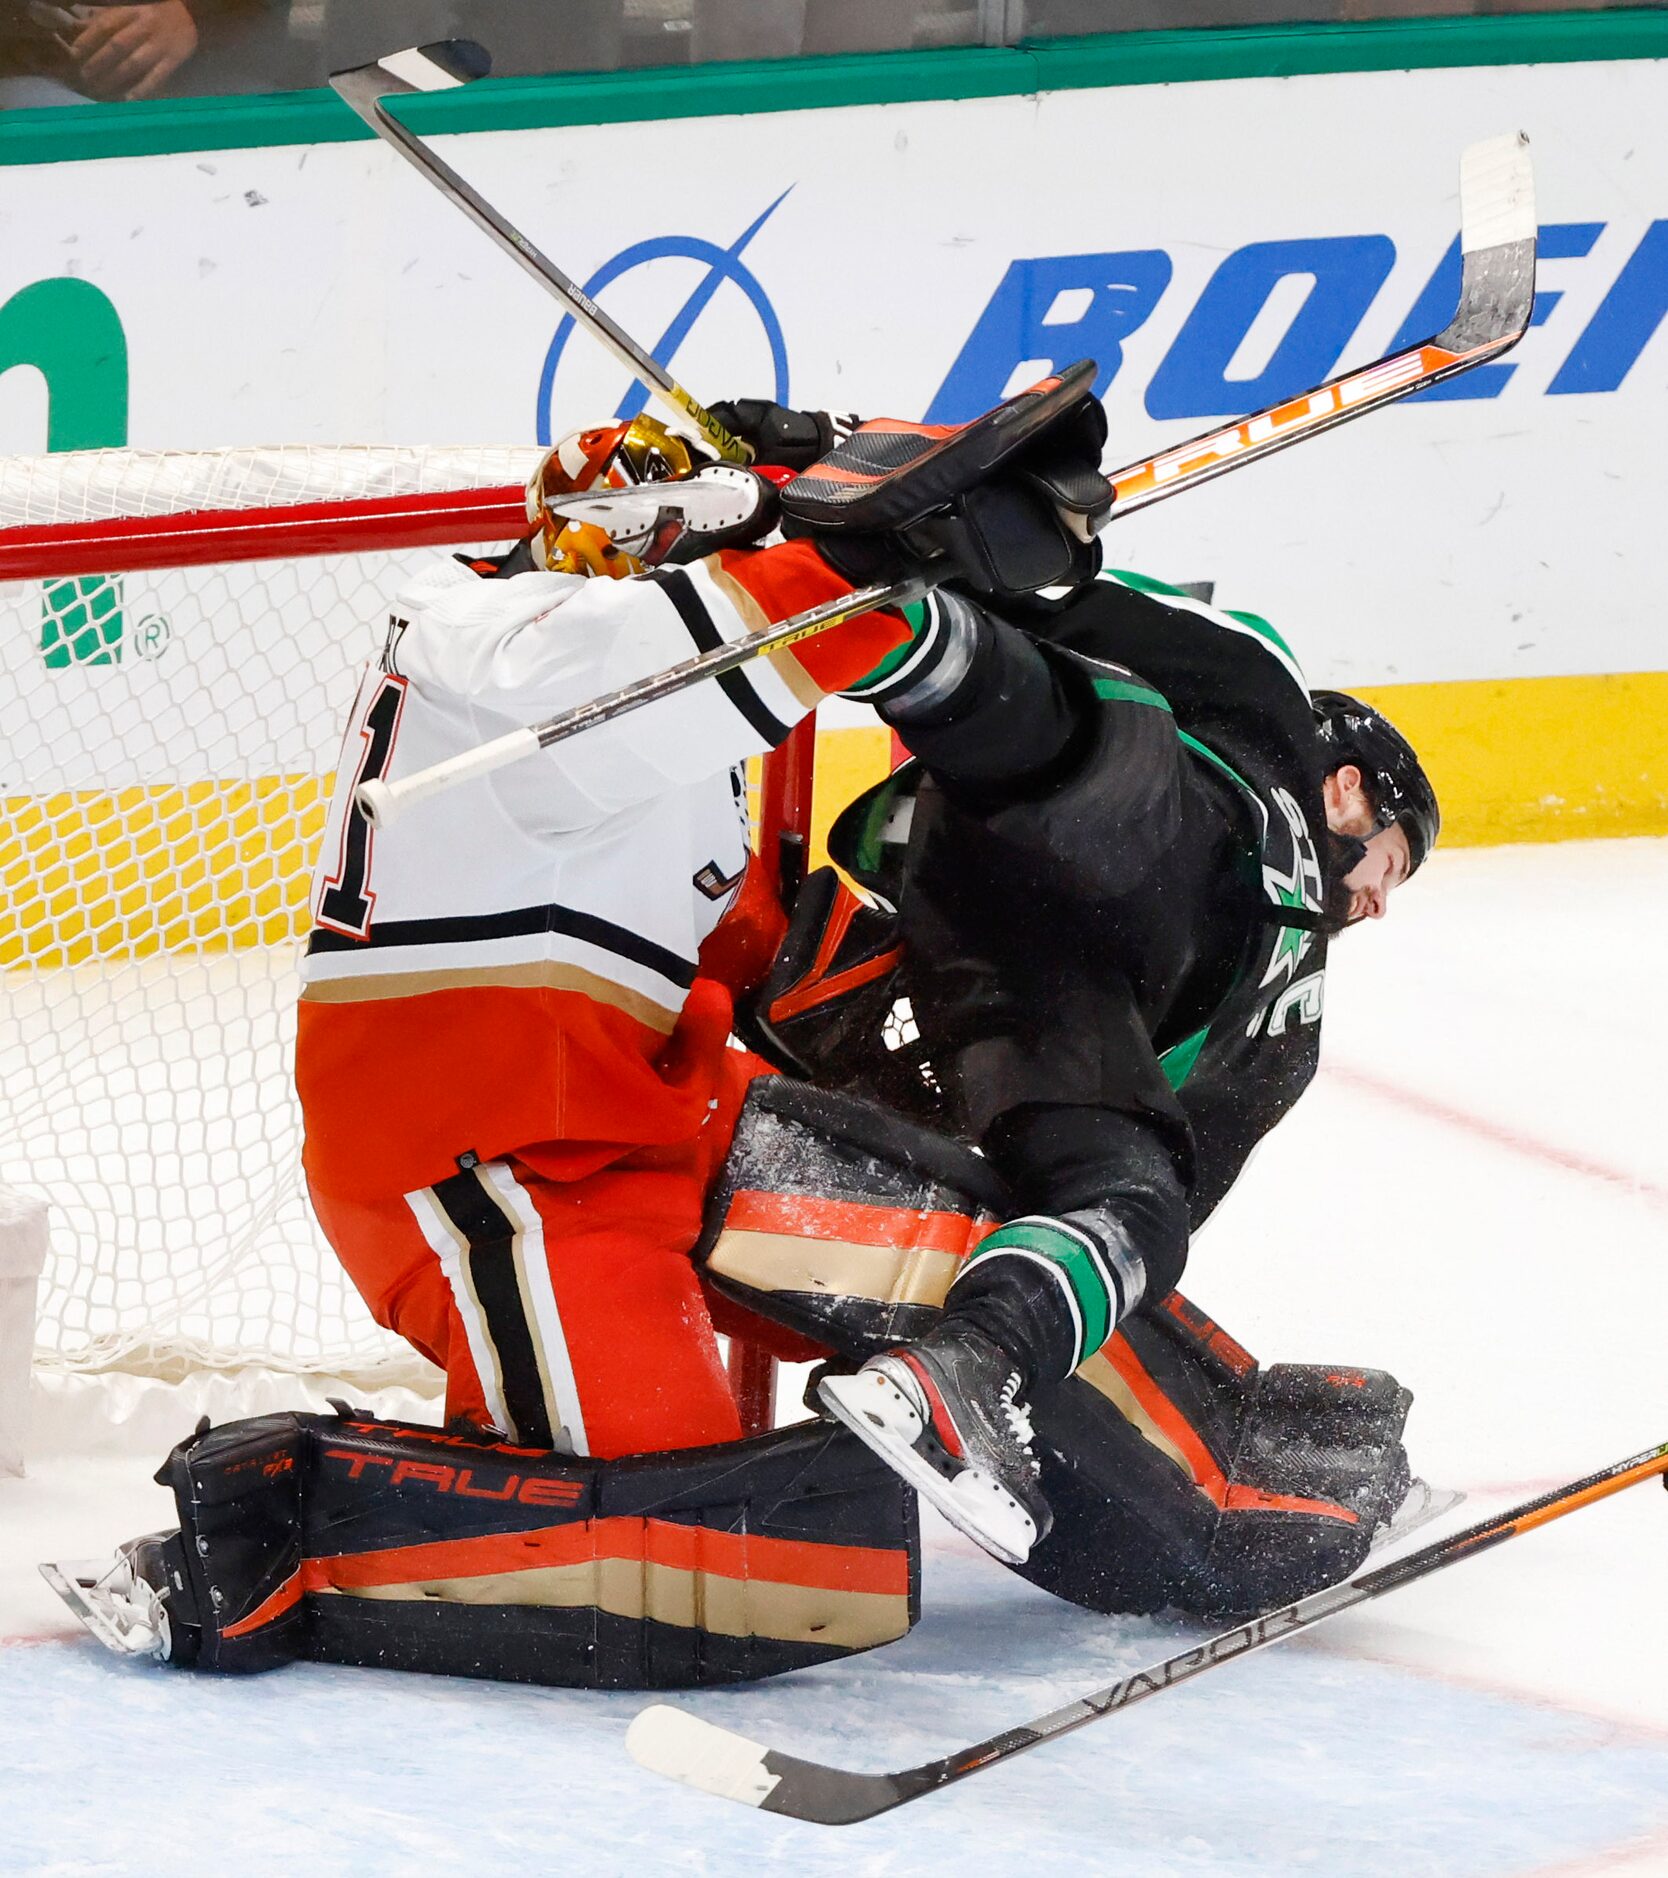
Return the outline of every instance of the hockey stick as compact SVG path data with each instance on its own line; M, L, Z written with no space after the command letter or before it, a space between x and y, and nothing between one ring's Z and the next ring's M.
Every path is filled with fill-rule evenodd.
M1114 516L1131 513L1185 487L1192 487L1496 358L1516 344L1528 328L1534 303L1538 227L1527 136L1514 133L1470 145L1462 154L1460 172L1462 273L1460 299L1454 316L1439 334L1364 368L1338 376L1311 391L1113 474Z
M384 101L392 96L457 89L487 75L491 56L473 41L455 40L422 45L331 76L330 85L364 122L482 228L499 246L568 307L574 318L672 409L689 418L723 459L744 464L752 460L752 448L732 434L575 283L447 164L389 112Z
M712 649L539 724L512 732L394 782L368 781L357 787L355 803L374 828L386 828L410 807L432 795L491 772L605 722L827 630L863 613L906 605L930 592L932 581L915 579L894 584L869 586Z
M1524 336L1533 309L1537 226L1527 138L1515 132L1467 147L1460 164L1463 257L1460 301L1452 321L1435 337L1327 382L1317 389L1112 473L1111 522L1498 357ZM356 800L373 826L386 827L405 807L446 787L482 775L630 710L848 619L857 611L902 604L898 589L869 589L864 607L820 607L589 704L392 783L376 781L361 784ZM929 575L913 584L909 597L916 598L934 583Z
M627 1749L641 1766L687 1785L768 1811L820 1824L853 1823L893 1809L1249 1653L1653 1476L1668 1475L1668 1442L1358 1577L1260 1617L1036 1719L944 1757L894 1773L859 1773L790 1756L664 1704L641 1710L627 1733Z

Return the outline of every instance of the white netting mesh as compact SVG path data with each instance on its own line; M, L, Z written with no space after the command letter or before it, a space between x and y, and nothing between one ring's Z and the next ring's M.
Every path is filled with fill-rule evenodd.
M275 446L195 452L87 451L0 460L0 528L119 517L176 514L197 510L250 509L526 483L541 454L537 449L349 446Z
M39 1356L52 1364L175 1372L190 1365L247 1363L383 1377L410 1366L404 1346L375 1327L317 1233L300 1184L300 1122L291 1082L297 958L325 796L360 665L380 640L388 595L429 549L0 584L0 1181L44 1196L53 1206L53 1240L42 1287ZM0 525L410 491L409 475L430 488L508 484L529 470L538 452L284 451L143 460L107 453L0 464Z

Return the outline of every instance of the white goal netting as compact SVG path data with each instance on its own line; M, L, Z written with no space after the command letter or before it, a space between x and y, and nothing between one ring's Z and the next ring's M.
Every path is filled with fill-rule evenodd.
M300 1119L290 1080L298 954L326 792L360 665L380 640L389 592L435 548L402 549L397 521L375 550L298 559L277 551L295 507L521 484L539 452L310 449L157 455L105 452L0 461L0 1099L0 1182L48 1200L53 1237L42 1289L37 1358L52 1366L172 1375L191 1368L251 1366L397 1380L416 1360L373 1324L319 1236L300 1181ZM52 530L131 516L179 516L171 546L146 536L143 558L187 560L216 550L190 527L202 511L246 511L274 558L65 575L54 568ZM99 565L120 567L119 545Z

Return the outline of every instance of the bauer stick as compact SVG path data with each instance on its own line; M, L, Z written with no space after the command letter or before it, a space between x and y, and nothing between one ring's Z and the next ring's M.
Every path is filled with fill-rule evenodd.
M1363 368L1334 377L1314 390L1112 473L1110 522L1495 359L1516 344L1528 327L1534 301L1537 223L1527 138L1517 132L1469 146L1460 160L1462 275L1457 312L1440 334ZM517 731L395 782L369 781L360 786L355 800L373 826L386 827L409 805L445 788L485 774L587 729L843 622L859 612L907 604L937 584L930 570L905 584L864 589L843 601L824 604L527 729Z
M672 409L689 418L723 459L744 464L752 460L752 448L733 435L573 281L448 165L388 111L384 100L397 95L455 90L488 74L491 56L473 41L455 40L422 45L331 76L331 86L377 136L389 144L538 281L566 305L575 319Z
M665 1704L640 1711L627 1733L627 1749L640 1765L693 1787L770 1812L827 1825L858 1822L921 1797L1288 1636L1647 1479L1668 1473L1668 1442L1336 1586L1329 1587L1230 1630L1038 1718L946 1756L894 1773L860 1773L790 1756Z

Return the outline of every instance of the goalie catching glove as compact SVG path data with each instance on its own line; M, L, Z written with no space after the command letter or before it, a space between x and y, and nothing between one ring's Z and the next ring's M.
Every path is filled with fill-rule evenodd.
M811 536L828 564L856 585L927 573L994 597L1083 582L1099 569L1097 534L1109 516L1113 489L1098 467L1107 432L1104 411L1091 392L1096 366L1085 360L1009 399L970 423L952 428L881 419L866 422L782 490L783 531Z

